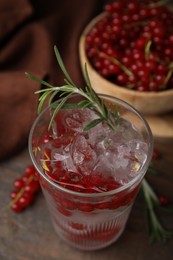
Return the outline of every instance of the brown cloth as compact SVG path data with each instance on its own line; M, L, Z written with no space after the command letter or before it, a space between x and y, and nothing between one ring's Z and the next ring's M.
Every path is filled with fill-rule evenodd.
M62 84L63 77L58 68L53 49L54 45L57 45L69 73L77 84L81 84L82 80L79 62L78 43L80 34L89 21L102 10L103 2L99 0L89 0L85 1L77 0L48 0L14 0L1 0L0 3L0 160L7 159L26 146L30 129L33 122L37 114L38 96L33 93L42 86L27 78L24 74L25 71L33 74L40 78L44 78L47 74L49 77L49 81L54 84Z

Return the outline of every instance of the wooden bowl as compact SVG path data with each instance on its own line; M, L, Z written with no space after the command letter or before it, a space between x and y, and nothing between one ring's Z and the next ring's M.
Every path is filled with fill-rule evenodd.
M173 89L166 90L158 92L141 92L133 90L128 89L124 87L119 86L109 81L101 76L92 66L86 55L85 46L85 40L86 36L90 30L106 13L102 13L91 21L86 27L83 32L80 38L79 45L79 53L82 70L84 73L84 64L87 63L87 68L92 85L94 90L98 93L102 93L114 96L123 100L127 102L133 106L142 113L146 115L158 115L173 111Z

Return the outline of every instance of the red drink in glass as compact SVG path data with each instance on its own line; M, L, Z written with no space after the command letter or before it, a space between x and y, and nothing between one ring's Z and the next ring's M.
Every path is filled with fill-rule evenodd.
M85 125L98 117L91 109L61 109L57 114L50 129L48 127L55 105L48 108L37 118L31 130L29 143L29 147L32 160L39 173L39 179L47 204L54 227L60 237L68 243L80 249L87 250L93 250L105 247L117 240L122 233L124 229L135 198L139 189L142 180L146 172L150 162L152 154L152 135L148 125L145 120L135 109L119 99L104 95L100 95L110 109L115 103L118 107L119 113L119 120L116 129L112 130L105 122L101 123L87 131L82 131ZM74 99L76 103L77 95Z

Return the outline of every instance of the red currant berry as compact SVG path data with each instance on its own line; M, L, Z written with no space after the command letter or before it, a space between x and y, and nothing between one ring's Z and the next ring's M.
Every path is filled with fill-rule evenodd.
M11 192L10 196L13 201L16 197L18 193L19 192L14 191L12 192Z
M133 76L131 76L128 78L128 82L131 84L137 84L138 80L137 77Z
M163 195L162 195L160 196L159 197L159 202L161 206L167 206L169 204L169 200L167 196Z
M14 212L18 213L22 211L23 209L23 207L17 202L13 204L12 204L11 208Z
M172 33L169 37L169 44L172 45L173 43L173 35Z
M19 198L18 202L23 208L27 206L32 202L33 198L34 197L29 196L25 196L25 194Z
M93 205L89 204L81 204L80 203L79 208L80 211L89 212L93 211L94 209Z
M160 153L155 149L153 151L152 159L155 160L156 160L160 157Z
M142 38L138 38L135 44L137 48L142 49L146 46L147 39L145 38L147 37L140 37Z
M30 165L26 167L24 171L24 174L27 176L35 175L36 171L35 167L32 165Z
M125 83L126 84L128 77L124 74L120 74L117 76L117 80L118 84L122 85L122 87Z
M59 207L58 209L60 213L66 216L70 216L73 214L71 212L66 209L62 207Z
M151 81L149 84L149 89L152 91L158 91L159 86L157 82L155 81Z
M139 11L139 6L137 2L135 1L131 1L127 4L128 12L133 13L134 13Z
M16 191L18 191L23 188L25 184L24 183L23 179L21 178L17 179L16 179L13 184L14 187Z
M139 15L141 19L145 19L149 17L150 14L149 9L145 8L140 8L139 13Z
M135 88L139 91L144 92L150 91L149 90L149 89L148 85L147 85L143 83L142 85L142 83L140 84Z
M24 188L27 193L33 194L37 192L38 192L38 191L40 188L39 183L37 181L33 181L31 182L24 187Z

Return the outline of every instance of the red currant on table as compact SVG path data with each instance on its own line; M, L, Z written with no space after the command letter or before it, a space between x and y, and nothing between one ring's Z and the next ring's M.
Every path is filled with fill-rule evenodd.
M22 206L18 203L13 203L15 204L12 204L11 208L14 212L18 213L22 211L23 210Z
M11 192L10 196L12 200L10 204L11 208L14 212L18 213L22 211L33 202L34 199L36 194L40 189L40 186L37 177L37 172L34 166L32 165L25 167L24 173L22 177L15 180L13 184L14 190L15 191Z
M162 195L160 196L159 197L159 202L160 206L167 206L169 204L169 200L167 196L163 195Z
M173 74L172 64L173 56L173 49L172 45L173 41L173 29L172 25L173 21L173 12L164 4L160 6L156 0L151 2L148 0L143 1L133 0L118 0L106 4L104 8L105 14L91 29L86 38L86 53L89 60L96 71L108 80L120 86L139 91L152 91L156 92L172 88ZM130 82L129 78L134 79Z
M18 191L22 188L23 188L24 184L24 183L23 179L19 178L21 179L16 179L13 184L15 190Z
M152 157L153 160L157 160L160 156L160 154L158 150L154 149Z

